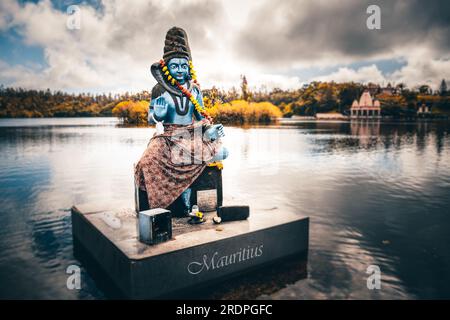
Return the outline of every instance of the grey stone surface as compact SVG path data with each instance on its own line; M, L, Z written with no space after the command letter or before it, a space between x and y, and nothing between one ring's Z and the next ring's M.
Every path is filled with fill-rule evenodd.
M262 213L251 212L248 220L223 223L219 225L213 224L214 212L206 215L206 223L198 225L189 225L186 218L173 219L173 238L169 241L151 246L139 242L137 238L137 223L134 209L118 208L103 211L98 205L84 205L72 207L73 235L90 254L127 297L141 299L152 298L205 283L230 276L284 257L307 252L309 237L309 218L274 210Z

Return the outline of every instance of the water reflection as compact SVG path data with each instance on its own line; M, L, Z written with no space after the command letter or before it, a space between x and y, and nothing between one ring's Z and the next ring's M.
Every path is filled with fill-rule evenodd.
M290 276L283 285L272 286L273 292L265 290L262 298L450 298L450 237L449 231L450 183L450 142L447 123L386 123L381 121L323 122L306 121L266 127L227 127L225 142L230 151L223 174L225 204L248 203L252 210L265 210L269 215L274 207L311 217L310 251L307 280ZM74 203L115 199L131 207L133 198L132 165L140 156L153 132L152 128L118 128L114 119L58 119L4 120L0 121L0 235L0 297L85 299L105 297L83 268L81 292L66 289L67 265L80 263L73 256L69 208ZM379 265L382 272L382 290L368 290L366 286L366 269L369 264ZM254 293L261 291L252 286Z

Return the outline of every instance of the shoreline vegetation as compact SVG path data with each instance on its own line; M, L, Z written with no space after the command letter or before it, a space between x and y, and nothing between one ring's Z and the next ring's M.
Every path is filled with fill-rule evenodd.
M338 113L348 117L352 102L366 90L381 103L381 116L393 119L415 119L422 117L433 119L448 119L450 112L450 93L443 79L438 90L433 91L427 84L410 89L400 83L393 87L390 83L385 87L373 83L365 84L350 82L343 83L327 82L313 82L298 89L288 90L274 89L270 91L264 89L249 91L246 79L243 75L240 90L233 88L227 91L215 88L203 90L205 109L216 122L227 124L268 124L280 118L313 117L318 113ZM90 117L117 116L125 125L136 125L147 124L147 117L150 95L147 91L131 94L127 92L123 94L94 94L87 93L71 94L60 91L40 90L28 90L21 88L6 88L2 85L0 89L0 118L14 118L23 117L28 118L51 117ZM426 115L419 115L416 110L425 105L432 111Z
M250 102L243 100L234 100L227 103L219 103L206 107L206 111L212 118L215 123L232 124L268 124L283 116L281 110L270 102ZM123 125L135 125L146 124L148 115L147 110L149 102L145 100L138 101L129 100L118 103L112 110L112 114L120 119Z

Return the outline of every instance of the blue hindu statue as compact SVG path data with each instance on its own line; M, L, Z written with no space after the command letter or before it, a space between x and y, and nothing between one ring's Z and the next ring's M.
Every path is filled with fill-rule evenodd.
M186 32L182 28L174 27L166 33L163 58L151 66L151 72L157 83L152 90L148 116L149 123L156 124L157 129L148 146L135 168L135 177L136 185L142 190L146 191L150 208L166 208L180 196L183 200L185 213L191 209L190 198L191 191L190 186L195 179L199 176L208 164L224 160L228 155L227 149L221 145L221 139L224 135L224 129L222 124L214 124L204 109L202 93L196 78Z

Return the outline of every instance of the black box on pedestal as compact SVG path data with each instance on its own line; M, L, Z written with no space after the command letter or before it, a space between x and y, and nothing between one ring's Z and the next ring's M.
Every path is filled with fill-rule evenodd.
M163 242L172 239L172 228L171 213L169 210L163 209L158 208L139 212L137 221L138 225L138 231L139 241L151 245Z
M248 218L250 213L249 210L249 206L220 206L217 210L217 214L221 219L222 222L244 220Z

